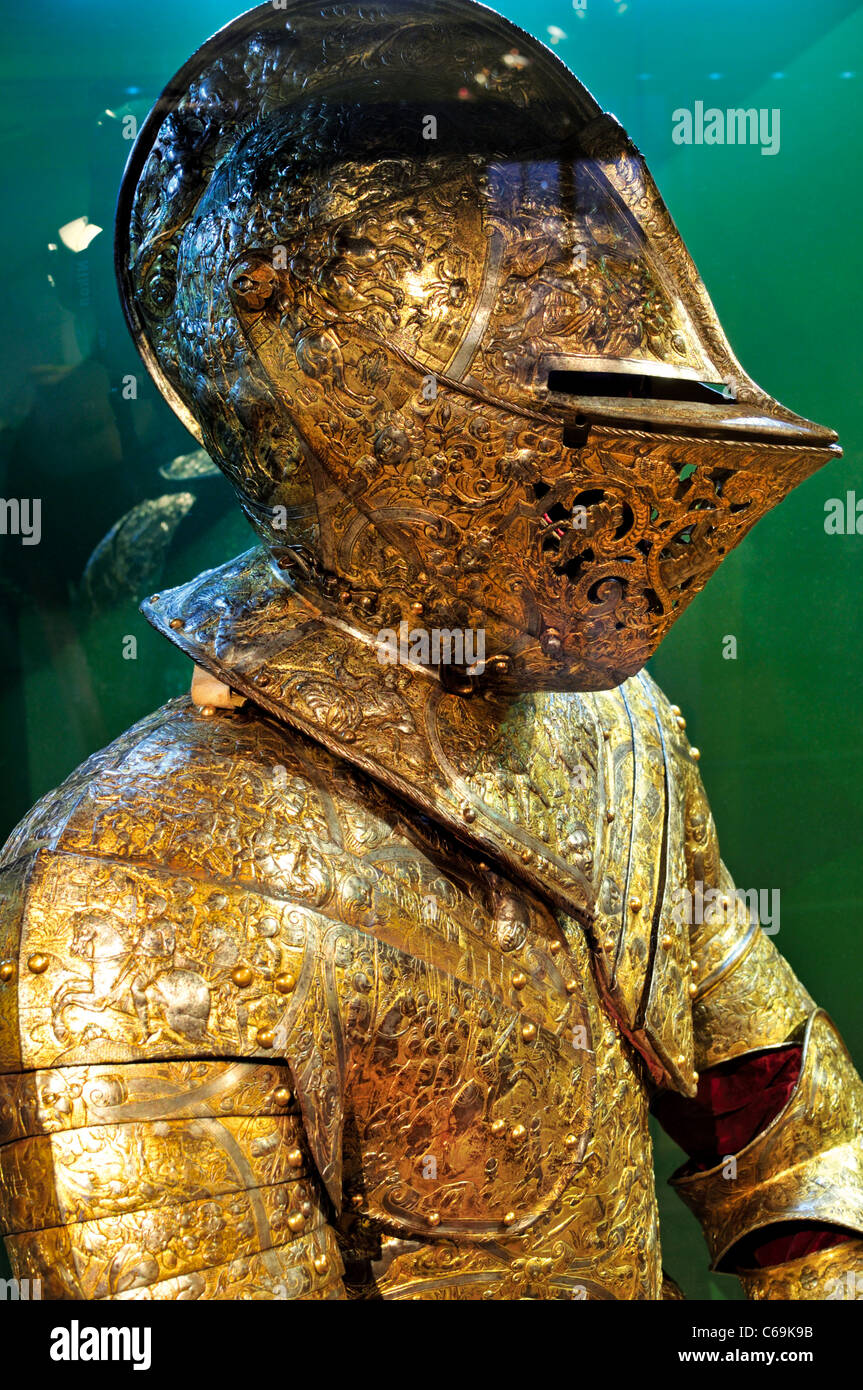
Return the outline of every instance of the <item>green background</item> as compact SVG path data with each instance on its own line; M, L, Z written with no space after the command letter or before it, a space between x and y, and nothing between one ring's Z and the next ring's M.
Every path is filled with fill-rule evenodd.
M858 1060L863 1057L858 944L863 885L859 802L861 677L860 560L863 537L825 534L824 502L856 487L863 499L859 270L861 206L860 159L863 10L841 0L726 0L719 6L687 0L588 0L581 14L566 0L507 0L497 8L547 42L551 25L564 32L555 49L641 146L746 370L784 405L839 430L846 457L810 480L759 525L682 617L652 664L654 675L687 716L719 828L724 857L741 886L781 889L779 947L841 1028ZM157 469L194 446L144 376L120 315L111 268L112 206L130 144L123 137L123 116L142 118L166 81L204 38L239 12L234 3L151 0L145 5L64 1L3 8L0 97L3 202L0 361L0 495L42 498L42 544L25 548L16 537L0 537L0 836L82 759L188 684L188 663L144 624L129 593L93 611L80 597L81 574L90 552L122 514L146 499L189 488L197 498L158 565L156 551L140 592L181 581L247 547L252 539L221 476L170 484ZM671 141L672 111L698 102L721 107L780 108L782 148L773 158L752 147L678 147ZM737 1298L736 1281L709 1276L698 1227L661 1181L681 1159L673 1143L657 1136L665 1265L692 1298ZM84 252L49 251L61 225L83 215L104 229ZM122 400L122 377L134 372L141 383L136 402ZM737 660L722 659L724 637L737 637ZM123 659L124 638L137 637L137 658Z

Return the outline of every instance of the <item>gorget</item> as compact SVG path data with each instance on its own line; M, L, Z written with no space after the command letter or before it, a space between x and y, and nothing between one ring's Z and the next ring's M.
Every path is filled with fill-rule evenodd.
M489 691L468 696L447 692L433 670L406 662L385 664L374 638L346 622L326 599L317 603L276 570L266 550L254 550L177 588L151 597L141 608L152 625L225 686L351 763L545 897L557 912L564 930L585 932L591 947L598 985L615 1022L642 1056L654 1081L694 1095L688 932L673 911L684 878L684 794L669 744L677 732L665 700L644 672L608 692L533 692L503 699Z

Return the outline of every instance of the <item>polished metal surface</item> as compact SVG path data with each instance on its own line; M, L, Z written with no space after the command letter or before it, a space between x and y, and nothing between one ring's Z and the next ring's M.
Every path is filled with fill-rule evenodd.
M807 1035L804 1073L784 1113L739 1156L741 1185L686 1172L678 1188L702 1220L715 1258L773 1219L822 1219L859 1231L859 1086L839 1040L751 914L741 920L683 718L641 668L679 613L755 521L835 452L834 434L782 408L743 373L637 149L554 56L495 14L465 0L325 6L258 7L206 43L167 88L131 155L118 206L117 269L129 325L162 393L234 485L263 545L144 604L146 618L195 663L192 698L172 701L91 759L32 810L0 855L0 1220L16 1276L43 1279L51 1297L102 1299L660 1299L680 1296L662 1270L647 1110L660 1090L695 1097L699 1070ZM400 627L483 633L488 657L478 665L383 655L385 633ZM746 1274L753 1298L817 1288L817 1258L785 1275ZM706 890L719 898L717 913L693 919L681 906ZM852 1270L852 1246L824 1258L824 1270Z

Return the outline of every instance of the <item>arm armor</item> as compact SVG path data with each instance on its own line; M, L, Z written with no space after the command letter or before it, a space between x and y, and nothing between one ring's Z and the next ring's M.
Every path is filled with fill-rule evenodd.
M686 853L689 891L695 907L691 930L696 1065L701 1077L696 1101L671 1096L665 1110L693 1159L672 1178L672 1185L703 1226L714 1269L738 1271L750 1298L842 1298L849 1279L858 1279L863 1292L863 1242L850 1234L863 1232L863 1087L834 1024L814 1003L759 923L755 904L737 891L719 855L715 829L698 772L692 767L686 807ZM707 1133L722 1134L741 1098L728 1102L727 1077L739 1087L747 1075L753 1079L746 1102L755 1116L760 1102L767 1107L732 1153L704 1141ZM799 1067L796 1078L771 1111L769 1095L759 1095L758 1068L769 1062L773 1061ZM777 1243L772 1248L773 1265L763 1245L790 1232L811 1240L812 1252L788 1260ZM687 1144L687 1126L693 1136L700 1124L699 1140Z
M684 1173L672 1179L676 1190L702 1224L714 1268L727 1268L734 1245L755 1232L790 1221L825 1224L863 1233L863 1151L859 1138L863 1116L863 1088L834 1025L825 1014L816 1010L804 1026L802 1067L795 1089L783 1109L737 1154L724 1156L720 1163L704 1172Z
M0 1216L15 1277L41 1280L43 1296L52 1299L318 1299L343 1297L340 1254L327 1220L286 1067L248 1062L195 1061L69 1066L3 1077L0 1113Z

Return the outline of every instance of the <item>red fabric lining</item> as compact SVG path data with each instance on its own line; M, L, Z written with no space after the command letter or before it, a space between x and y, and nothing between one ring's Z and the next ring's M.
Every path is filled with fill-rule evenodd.
M700 1077L696 1097L690 1099L671 1091L657 1097L652 1108L663 1128L690 1157L687 1172L704 1171L721 1163L722 1159L740 1152L782 1111L796 1087L802 1064L802 1048L795 1043L781 1048L732 1059L705 1071ZM733 1249L730 1266L763 1267L786 1262L851 1239L851 1234L819 1223L785 1222L754 1233Z

